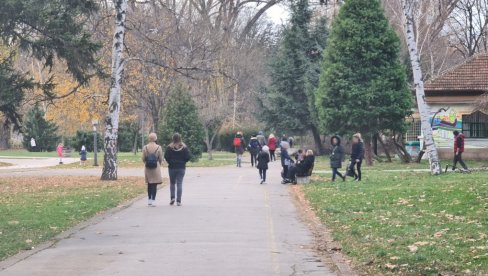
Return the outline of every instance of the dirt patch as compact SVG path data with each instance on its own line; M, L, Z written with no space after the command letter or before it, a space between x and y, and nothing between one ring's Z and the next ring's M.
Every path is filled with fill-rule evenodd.
M0 167L6 167L11 166L14 164L4 162L0 162Z
M352 261L347 258L342 252L342 246L332 238L331 231L326 226L322 224L320 220L316 215L308 200L305 197L302 186L295 185L290 187L290 192L302 220L311 230L314 236L314 241L313 248L319 255L323 263L329 264L337 268L338 275L358 275L352 267Z

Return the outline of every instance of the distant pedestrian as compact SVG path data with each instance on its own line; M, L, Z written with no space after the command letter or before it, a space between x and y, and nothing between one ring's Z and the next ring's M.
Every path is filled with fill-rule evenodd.
M270 160L272 161L276 161L275 150L276 152L277 146L277 140L274 134L270 134L268 140L268 144L267 144L269 148L270 154Z
M250 154L251 154L251 164L253 168L256 164L256 159L258 154L261 150L261 146L256 136L253 135L250 140L250 142L248 146Z
M284 147L282 146L286 143L289 149L290 144L289 146L289 143L288 139L286 135L286 134L283 134L280 142L280 149Z
M263 131L259 131L257 136L256 137L261 147L261 148L267 144L266 141L266 139Z
M62 143L59 143L56 149L57 154L59 159L59 163L60 165L63 164L63 147L64 147Z
M456 130L456 131L453 132L454 136L454 157L452 169L453 171L457 168L457 163L460 163L464 170L464 171L468 171L468 167L467 166L464 162L462 158L462 155L464 151L465 142L465 138L464 134L463 134Z
M294 144L294 142L295 142L293 137L290 136L288 139L288 142L290 146L290 148L293 148Z
M288 174L289 166L292 165L293 161L288 153L289 146L288 142L284 142L281 149L281 164L283 169L282 173L282 177L283 179L282 184L286 184L289 183L288 176Z
M162 148L156 143L157 139L157 135L154 133L150 133L148 137L148 144L144 146L142 151L143 153L142 160L145 165L145 180L147 184L148 198L148 206L155 207L155 203L157 191L157 185L161 184L162 182L161 163L162 165L163 157Z
M357 133L353 135L352 141L352 145L351 162L349 166L348 170L350 170L354 176L356 182L357 181L361 181L362 177L361 167L363 159L364 159L364 146L362 138L360 133ZM356 171L357 168L357 173Z
M332 181L336 181L336 176L339 176L344 182L346 178L346 177L339 172L339 169L342 168L342 162L344 161L345 157L345 152L343 146L341 145L341 141L340 137L335 135L336 136L332 136L331 141L332 148L330 158L330 165L332 169Z
M263 146L262 151L258 154L257 161L257 166L261 180L260 184L265 184L266 182L266 175L268 168L268 163L270 162L270 158L269 147L267 146Z
M172 143L167 147L164 157L168 164L168 168L170 180L170 205L174 205L176 197L176 202L178 206L182 206L181 205L183 186L183 179L185 175L186 169L186 163L191 160L191 154L187 146L183 143L181 135L178 132L173 135Z
M36 142L34 138L32 137L30 141L31 148L35 151L36 147Z
M245 150L245 140L244 140L242 132L239 131L234 138L233 143L236 155L236 163L237 167L241 167L242 163L242 156Z
M87 158L87 151L85 146L84 145L81 147L80 154L80 165L83 166L85 165Z

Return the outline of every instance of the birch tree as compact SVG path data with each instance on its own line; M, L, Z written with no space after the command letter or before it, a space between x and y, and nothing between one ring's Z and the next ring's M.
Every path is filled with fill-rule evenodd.
M109 110L106 120L106 126L104 138L104 160L101 180L117 180L117 144L119 121L119 117L121 97L121 84L124 65L123 58L125 28L125 24L127 5L127 0L115 0L115 10L116 14L115 23L115 33L113 38L112 53L112 70L110 82L110 91L108 104Z
M412 66L417 103L421 119L421 128L423 133L426 150L429 160L431 173L438 176L441 172L441 166L436 146L433 137L433 133L429 118L430 118L430 109L426 102L425 97L424 85L420 60L417 48L416 37L414 29L414 10L417 0L402 0L403 9L405 18L404 29L405 27L405 36Z

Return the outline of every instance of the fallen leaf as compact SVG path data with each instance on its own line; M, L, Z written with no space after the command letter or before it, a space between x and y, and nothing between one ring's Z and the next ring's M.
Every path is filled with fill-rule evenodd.
M397 256L393 256L389 258L391 259L389 260L398 260L401 258Z
M409 244L408 249L411 250L409 251L414 253L418 251L418 247L415 245L410 245Z
M27 239L25 242L29 244L33 242L31 239Z
M385 268L392 270L398 267L398 266L393 264L387 263L386 265L385 263Z

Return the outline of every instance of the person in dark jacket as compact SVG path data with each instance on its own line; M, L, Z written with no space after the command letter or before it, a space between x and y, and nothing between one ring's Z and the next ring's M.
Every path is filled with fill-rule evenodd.
M172 142L167 148L164 155L164 159L167 161L170 180L170 205L174 205L176 199L177 206L181 206L182 192L183 180L186 170L186 163L191 160L191 154L189 150L186 145L182 142L182 138L179 133L175 133L173 136Z
M453 132L454 136L454 159L452 168L453 172L456 168L458 162L460 163L464 170L464 171L468 171L468 167L467 166L464 162L462 158L462 154L464 151L465 138L464 134L460 133L458 132L460 131L455 131Z
M266 175L268 168L268 164L270 161L270 157L269 150L268 146L263 146L262 151L258 154L257 161L257 166L261 180L260 184L265 184L266 182Z
M242 163L242 156L245 150L245 140L244 140L242 132L238 131L236 135L233 142L233 145L235 149L236 157L236 163L237 167L241 167Z
M352 143L351 162L349 167L348 169L353 172L355 179L355 181L361 181L362 177L361 167L363 159L364 159L364 144L360 133L353 134ZM357 168L357 173L356 171Z
M255 162L257 161L256 159L258 154L261 150L261 146L257 138L253 135L250 140L250 142L248 146L250 154L251 154L251 164L253 168L257 163Z
M288 181L291 183L296 184L297 182L296 176L310 176L311 172L313 169L315 161L315 159L313 151L309 149L305 153L305 155L302 160L297 161L296 165L295 166L290 168L289 171Z
M80 153L80 165L85 166L85 165L87 158L87 151L85 146L83 145L81 148L79 155Z
M336 136L332 136L331 141L332 148L330 158L330 165L332 169L332 181L335 181L337 176L341 177L344 182L346 178L346 177L339 172L339 169L342 168L342 162L344 161L345 157L345 153L344 149L341 144L341 140L340 137L335 135Z
M289 166L294 162L288 153L289 146L288 142L284 142L286 143L282 143L281 152L280 157L281 155L281 163L283 170L282 177L283 179L282 184L286 184L289 183L288 176L288 170Z

